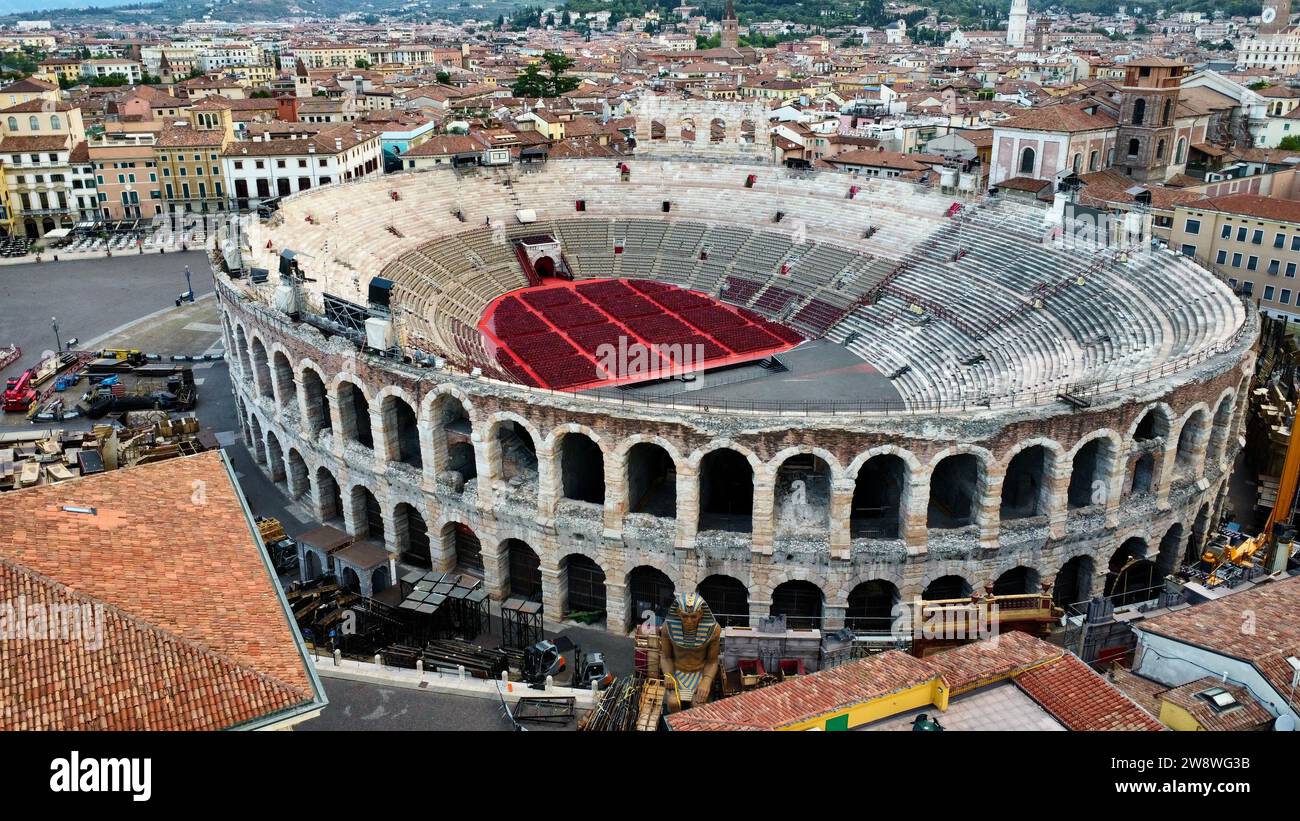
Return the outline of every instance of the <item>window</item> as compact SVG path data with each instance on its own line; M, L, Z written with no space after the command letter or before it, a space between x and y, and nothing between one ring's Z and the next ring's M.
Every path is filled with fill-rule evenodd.
M1272 301L1274 298L1275 288L1271 285L1265 286L1263 299L1267 301Z
M61 118L57 115L51 115L51 127L53 130L57 130L61 129Z
M1146 100L1140 98L1134 102L1132 118L1132 124L1139 126L1143 124L1145 118Z
M1185 138L1180 138L1176 147L1175 164L1183 164L1186 158L1186 150L1187 142Z
M1162 123L1161 124L1166 126L1170 124L1170 120L1172 111L1172 99L1167 99L1164 104L1163 109Z
M1156 157L1157 160L1161 160L1164 158L1165 150L1165 141L1162 139L1157 142Z
M1227 252L1224 250L1218 250L1216 258L1216 264L1222 265L1226 263L1227 256Z
M1231 266L1238 269L1241 265L1242 259L1242 253L1234 253L1232 256Z
M1278 301L1282 304L1286 305L1290 305L1292 290L1283 288L1280 292L1280 296Z
M1296 274L1297 265L1293 262L1288 262L1285 269L1285 276L1289 278L1294 278Z
M1269 261L1269 265L1267 271L1270 275L1276 276L1279 272L1280 264L1278 260L1274 259Z
M1094 171L1098 170L1098 151L1094 150L1090 152L1088 165L1089 167L1089 171Z
M34 131L39 131L39 121L37 117L33 115L29 117L29 130Z
M1274 238L1273 247L1279 249L1284 247L1285 243L1285 235L1281 233L1276 233Z
M1140 149L1140 144L1138 139L1134 138L1129 140L1127 155L1130 159L1137 157Z
M1236 240L1238 242L1245 242L1247 238L1248 230L1244 227L1239 227L1237 231Z
M1244 281L1241 283L1242 287L1242 293L1248 296L1253 294L1253 290L1254 286L1253 282L1249 281Z
M1230 238L1232 231L1232 226L1227 224L1223 224L1221 232L1221 238L1226 239Z
M1290 250L1295 251L1300 251L1300 234L1299 234L1292 237L1290 245Z
M1184 256L1191 257L1195 257L1196 253L1196 246L1191 244L1185 244L1181 246L1181 252Z
M1251 241L1252 244L1258 245L1262 244L1264 232L1259 229L1257 229L1252 232Z
M1201 223L1199 219L1187 219L1185 223L1185 232L1194 235L1199 234Z
M243 161L234 161L233 166L235 170L243 170Z
M10 116L7 120L7 124L8 128L12 131L16 131L18 128L18 123L16 117Z
M1252 271L1257 270L1258 261L1258 257L1252 255L1248 258L1247 263L1247 269Z

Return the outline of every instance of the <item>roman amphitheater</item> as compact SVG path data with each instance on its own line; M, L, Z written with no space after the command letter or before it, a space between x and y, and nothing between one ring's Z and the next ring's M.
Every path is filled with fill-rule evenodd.
M993 195L973 196L899 181L777 167L748 156L667 156L638 150L638 157L401 173L310 191L285 199L276 214L213 256L242 432L263 469L324 522L383 546L390 558L356 581L364 592L386 587L400 564L469 572L482 578L492 597L541 600L547 618L603 609L608 629L622 631L677 590L696 589L731 623L782 613L793 623L875 630L898 600L1049 590L1063 604L1104 592L1137 600L1203 542L1222 509L1228 473L1239 448L1258 320L1224 283L1188 259L1150 250L1085 252L1043 243L1046 210ZM706 359L690 378L602 380L592 354L621 337L634 343L689 345ZM329 558L310 555L303 574L321 574Z

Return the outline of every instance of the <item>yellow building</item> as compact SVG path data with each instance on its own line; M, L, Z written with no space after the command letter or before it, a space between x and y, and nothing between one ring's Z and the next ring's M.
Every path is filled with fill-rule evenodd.
M213 213L225 210L229 189L220 159L221 151L234 140L233 112L230 108L212 100L204 100L197 103L185 112L186 124L172 124L163 129L154 145L154 151L159 173L164 210L170 213Z
M43 237L52 230L72 227L82 215L78 207L82 174L72 164L72 151L87 140L80 109L65 103L39 98L0 109L0 161L5 179L5 223L10 233L23 234L31 238Z
M296 47L290 53L295 60L301 60L307 68L354 68L359 60L369 62L369 50L363 47L340 44L322 44Z

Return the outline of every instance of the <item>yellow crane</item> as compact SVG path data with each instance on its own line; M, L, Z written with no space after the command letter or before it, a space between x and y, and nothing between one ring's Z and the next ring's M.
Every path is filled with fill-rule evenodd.
M1267 561L1271 553L1277 569L1284 569L1290 556L1293 534L1287 529L1284 540L1278 539L1275 531L1279 522L1286 522L1289 518L1300 475L1300 447L1296 444L1300 436L1300 411L1293 414L1292 426L1274 505L1259 535L1234 541L1225 535L1213 540L1202 553L1201 561L1209 570L1206 586L1214 587L1227 581L1232 571L1254 567L1258 560Z

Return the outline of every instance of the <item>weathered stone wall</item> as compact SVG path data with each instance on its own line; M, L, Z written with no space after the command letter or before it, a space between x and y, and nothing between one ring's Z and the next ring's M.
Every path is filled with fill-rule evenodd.
M1141 538L1152 558L1173 529L1202 543L1220 513L1228 471L1237 452L1254 354L1248 338L1235 353L1087 409L1072 411L1062 405L966 414L879 416L712 415L696 410L634 406L542 392L360 355L344 338L330 339L247 298L218 276L223 320L243 433L259 463L323 519L335 514L331 479L338 487L344 528L356 534L367 530L359 487L373 492L383 512L385 542L394 555L404 550L411 510L426 523L435 566L450 570L456 559L445 526L456 522L471 528L482 543L487 587L498 598L510 589L504 541L521 539L540 557L545 612L556 618L565 609L567 556L586 555L605 572L610 629L625 627L628 573L642 565L662 570L680 590L715 574L733 576L748 588L751 617L767 614L775 587L789 580L808 580L822 589L828 627L841 625L849 594L860 582L887 580L905 597L917 596L933 579L958 574L978 590L1012 568L1027 567L1047 583L1076 555L1094 559L1093 590L1100 590L1111 554L1128 538ZM698 531L700 466L705 454L727 447L742 455L754 473L752 532ZM897 539L852 538L850 512L857 476L868 459L896 455L908 466ZM796 454L815 454L829 469L829 510L777 535L777 471ZM975 523L957 530L927 527L931 476L944 457L971 453L979 466ZM627 465L630 448L643 441L663 446L675 466L677 516L670 519L629 512ZM605 505L562 499L559 453L564 435L588 435L603 453ZM1001 487L1010 461L1025 447L1045 448L1042 515L1000 522ZM1093 439L1102 439L1115 455L1099 478L1093 505L1070 509L1067 496L1074 456ZM497 428L508 419L526 430L537 449L537 480L505 482ZM395 401L406 402L417 420L421 467L398 461ZM354 403L339 400L345 382L365 398L374 448L346 436ZM459 442L471 443L477 475L461 485L446 473L450 451ZM1126 494L1136 460L1152 453L1154 470L1151 493ZM1134 437L1146 413L1158 413L1164 436L1143 443ZM442 424L444 407L455 400L466 410L469 431ZM305 385L314 373L327 390L330 426ZM270 369L252 361L250 350L276 364Z

